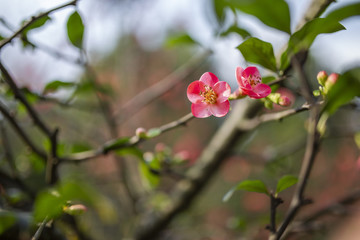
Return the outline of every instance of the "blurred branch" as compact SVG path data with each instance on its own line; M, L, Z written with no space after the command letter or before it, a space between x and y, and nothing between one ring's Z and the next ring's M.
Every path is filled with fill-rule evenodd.
M312 105L309 111L310 113L309 117L308 134L306 147L301 169L298 179L299 179L295 192L292 199L290 207L286 216L278 230L273 234L271 235L269 239L274 240L279 240L287 229L289 225L292 221L298 212L300 208L311 202L303 196L306 188L315 159L315 157L318 151L320 143L320 134L317 129L318 122L320 117L320 105ZM301 86L301 90L304 96L308 102L313 103L315 101L312 96L308 81L305 76L304 71L298 60L294 57L292 61L293 68L297 71L300 77Z
M336 202L328 206L322 208L314 212L302 220L296 221L286 234L286 237L288 237L301 232L315 231L319 229L320 223L313 222L320 218L331 214L336 215L349 213L347 208L348 206L357 202L360 200L360 190L356 190L347 195Z
M71 155L67 157L61 157L58 159L62 162L74 162L72 163L79 162L89 160L100 156L105 155L112 151L135 146L146 139L140 138L134 134L126 144L118 145L114 144L123 138L119 138L108 141L96 150L92 150L78 153ZM166 132L176 128L180 126L183 126L192 119L195 117L190 113L179 119L156 128L160 130L160 135Z
M75 6L78 0L72 0L72 1L51 9L45 12L39 14L35 16L31 17L31 19L26 22L14 33L9 38L3 39L0 43L0 49L9 43L15 38L23 32L23 31L37 20L43 17L48 15L53 12L69 6Z
M23 141L29 146L32 151L45 160L47 159L47 154L41 150L37 147L36 146L28 136L26 133L20 126L13 115L8 111L5 105L0 101L0 110L3 115L9 122L12 125L14 129Z
M52 133L48 126L41 120L38 114L35 110L30 104L22 92L17 86L15 82L7 70L4 66L0 60L0 69L3 73L5 80L10 87L16 99L17 99L24 105L26 109L33 121L35 125L37 125L43 132L46 136L51 137Z
M18 178L18 176L14 160L12 152L7 133L6 129L4 125L4 121L2 120L0 120L0 128L3 148L4 149L5 157L8 163L11 170L12 177L14 178Z
M39 227L32 238L30 239L33 240L38 240L40 237L43 231L44 227L45 227L48 220L47 217L46 217L40 225Z
M212 53L210 50L207 50L201 54L196 54L184 64L163 79L139 93L122 106L115 114L115 115L119 120L120 123L124 122L130 118L136 113L156 99L167 92L175 86L181 82L202 65L205 61Z

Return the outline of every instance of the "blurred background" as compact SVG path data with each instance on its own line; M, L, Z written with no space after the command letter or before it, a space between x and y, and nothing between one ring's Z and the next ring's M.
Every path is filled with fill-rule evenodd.
M80 0L77 8L85 24L84 47L89 63L96 74L98 89L94 90L86 84L89 78L82 65L73 63L80 57L79 50L73 47L67 38L66 21L75 8L70 7L51 14L51 21L41 28L32 31L27 37L38 47L24 46L18 38L0 52L2 61L8 68L19 86L41 96L47 83L57 80L65 82L75 82L78 86L45 94L56 101L35 101L35 106L46 121L60 128L61 151L63 155L94 148L115 137L133 135L138 127L149 129L176 120L190 112L190 103L186 97L186 86L207 71L215 73L221 81L227 81L234 90L237 85L235 77L235 67L248 67L237 47L245 38L233 32L224 36L220 34L227 27L219 27L211 1L205 0L151 0ZM260 193L238 192L226 203L221 201L225 193L239 181L247 179L261 179L274 189L280 176L290 174L297 175L304 152L307 113L301 113L279 122L267 123L246 135L222 165L218 173L190 209L175 220L163 235L163 239L199 239L204 240L267 239L268 232L265 228L269 221L269 199ZM135 157L126 158L127 176L135 187L131 190L136 198L134 209L130 210L131 200L123 187L122 168L118 159L112 155L97 158L78 164L66 164L60 168L62 178L74 179L90 186L101 196L97 207L78 217L81 228L95 239L126 239L136 227L136 219L129 219L134 213L165 208L168 201L168 194L174 185L193 164L224 119L211 118L205 119L195 119L186 125L140 145L141 149L150 157L160 153L163 158L176 159L177 153L184 162L174 167L176 174L164 175L155 185L143 180L138 171L139 163ZM352 135L360 130L359 113L350 109L341 109L329 122L329 126L313 171L307 193L314 202L301 212L300 217L308 216L315 211L330 204L358 187L360 165L359 150ZM306 66L307 74L316 87L316 75L320 70L342 73L351 67L360 65L360 17L356 16L341 22L347 30L320 36L314 41ZM24 20L42 11L64 3L64 1L18 0L9 1L0 0L0 35L9 36ZM348 238L343 235L351 231L358 231L359 207L355 205L335 217L321 220L316 232L309 235L295 234L291 239L357 239L358 233L351 232ZM15 157L16 169L32 189L45 188L44 177L44 163L28 152L14 132L5 124ZM288 34L268 27L252 16L240 13L235 16L228 13L224 26L230 26L234 21L253 36L273 44L275 53L279 53L288 40ZM155 84L170 78L171 87L148 104L140 101L143 92ZM309 0L298 1L288 0L291 16L292 32L309 4ZM20 108L17 113L34 138L45 147L49 145ZM287 94L293 101L293 106L300 106L303 102L297 98L296 85L290 81L285 84ZM281 194L284 202L279 209L278 219L283 218L290 201L293 187ZM105 119L103 110L99 105L99 98L109 103L109 113L115 120L115 128ZM4 171L10 171L4 156L5 149L2 143L0 166ZM330 6L327 11L355 2L350 0L340 0ZM49 48L60 52L68 58L63 59L48 53ZM272 75L264 69L260 69L263 76ZM285 109L273 108L277 111Z

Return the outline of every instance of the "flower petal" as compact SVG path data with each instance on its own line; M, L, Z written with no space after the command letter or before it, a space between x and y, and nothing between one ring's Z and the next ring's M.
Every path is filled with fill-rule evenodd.
M209 104L204 103L200 102L202 103L193 103L191 106L192 113L195 117L200 118L205 118L210 116L211 114L210 110L209 109Z
M267 96L271 93L271 89L268 85L261 83L257 85L253 88L253 92L256 94L249 94L249 97L257 99L263 98Z
M244 70L243 68L239 67L236 68L236 74L235 72L236 78L240 87L244 87L243 79L242 78L242 74Z
M211 87L212 87L219 81L216 75L210 72L206 72L201 76L199 81L202 82L207 85Z
M229 84L224 81L220 81L216 83L213 88L214 91L217 95L217 102L222 102L227 101L231 93L231 89Z
M204 87L204 84L202 82L198 81L194 81L188 86L187 91L187 96L190 101L190 102L195 103L201 102L204 99L202 98L204 97L200 96L200 92L203 91Z
M228 100L223 102L218 102L215 104L213 104L209 105L211 114L215 116L216 117L222 117L226 115L229 111L230 107L230 104Z
M246 78L247 79L251 76L258 78L262 79L261 78L261 76L257 68L253 66L249 66L251 67L247 67L242 73L242 77Z

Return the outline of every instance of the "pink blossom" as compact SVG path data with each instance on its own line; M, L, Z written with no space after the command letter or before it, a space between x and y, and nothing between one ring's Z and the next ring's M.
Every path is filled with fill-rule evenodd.
M243 95L247 95L251 98L258 99L263 98L267 96L271 93L271 88L267 85L262 83L261 75L256 67L248 67L244 70L243 68L237 66L236 71L236 76L241 92Z
M195 117L200 118L204 118L213 115L217 117L221 117L225 116L228 112L230 107L229 98L231 91L229 84L223 81L219 81L215 74L209 72L205 72L200 78L200 80L192 82L187 89L187 97L192 103L191 107L192 113Z

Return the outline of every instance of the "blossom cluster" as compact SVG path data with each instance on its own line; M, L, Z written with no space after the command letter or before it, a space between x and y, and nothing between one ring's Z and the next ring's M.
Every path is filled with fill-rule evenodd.
M230 106L229 99L236 99L248 96L254 99L266 98L271 92L271 88L266 84L262 83L261 75L256 67L248 67L245 69L238 67L236 69L236 77L239 87L232 94L231 91L230 85L224 81L220 81L216 75L210 72L207 72L202 75L199 80L192 82L187 89L187 96L192 104L191 107L192 113L195 117L202 118L208 117L212 115L216 117L223 117L229 112Z

